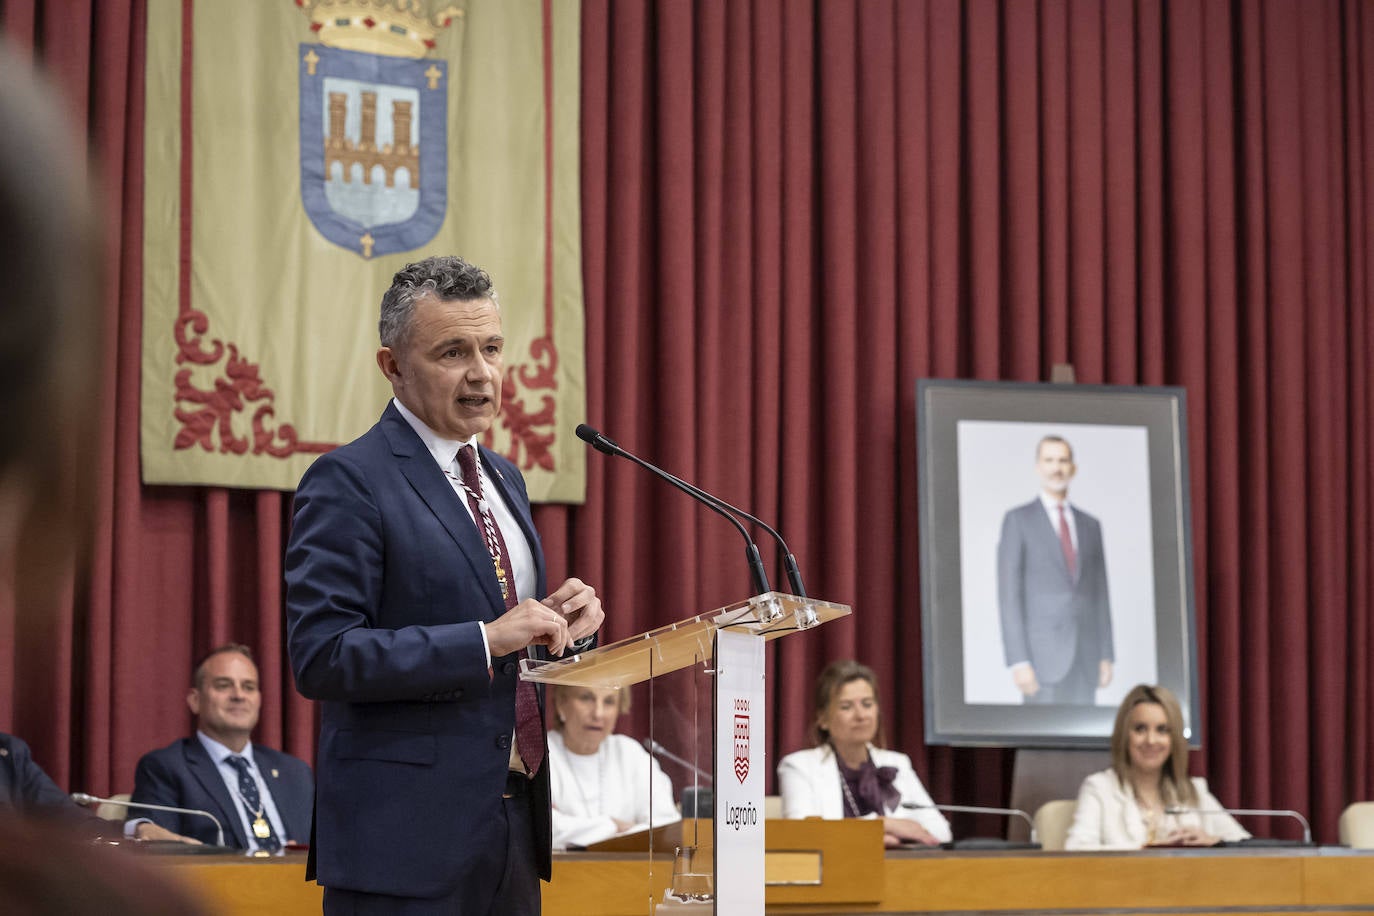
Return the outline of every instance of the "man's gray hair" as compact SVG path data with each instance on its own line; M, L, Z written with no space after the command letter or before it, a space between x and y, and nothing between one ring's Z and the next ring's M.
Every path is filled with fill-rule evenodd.
M499 309L497 294L489 275L482 269L456 256L434 256L407 265L395 274L391 285L382 298L379 325L380 345L390 348L403 344L408 334L415 305L419 299L432 294L442 301L466 301L489 300Z

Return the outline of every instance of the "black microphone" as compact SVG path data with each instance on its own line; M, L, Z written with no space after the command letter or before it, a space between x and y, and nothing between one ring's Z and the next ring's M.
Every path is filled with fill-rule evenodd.
M650 753L667 759L693 771L697 776L709 783L713 782L712 775L691 762L671 752L661 744L650 738L643 740L643 745Z
M807 598L797 562L779 533L772 527L758 518L635 456L598 431L585 424L579 424L575 431L577 436L605 454L625 458L646 469L697 499L722 515L737 516L761 527L775 540L785 556L784 563L789 584L798 598ZM762 576L764 585L759 594L769 591L756 545L736 519L730 518L749 543L751 570L755 561L759 564L755 577L756 584Z
M603 453L628 459L696 499L704 505L726 518L739 532L746 542L746 556L757 593L763 595L771 591L758 549L744 526L717 500L697 488L628 452L586 424L579 424L575 431L577 436Z
M100 804L106 803L120 805L128 807L202 816L208 818L214 823L217 833L216 846L224 846L224 835L221 823L213 814L204 810L168 806L117 799L96 797L82 792L71 793L71 799L79 805Z
M1011 816L1017 816L1025 820L1029 826L1029 837L1031 843L1038 843L1038 837L1034 822L1030 815L1022 809L994 807L943 804L924 804L916 802L904 802L901 807L907 809L920 810L933 809L946 812L980 814L989 814Z
M1192 814L1202 816L1214 816L1219 815L1242 816L1281 817L1295 819L1300 823L1303 833L1302 845L1312 845L1312 839L1310 826L1306 818L1297 811L1285 809L1251 809L1237 808L1207 809L1173 806L1165 809L1165 813L1171 815Z

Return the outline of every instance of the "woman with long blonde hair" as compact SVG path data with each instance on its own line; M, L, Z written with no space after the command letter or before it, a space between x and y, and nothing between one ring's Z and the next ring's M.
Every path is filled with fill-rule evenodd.
M1250 837L1209 792L1205 778L1188 776L1188 748L1180 705L1172 692L1165 687L1140 684L1127 693L1118 710L1111 739L1112 767L1088 777L1082 785L1065 847L1072 850L1137 849L1152 845L1208 846Z

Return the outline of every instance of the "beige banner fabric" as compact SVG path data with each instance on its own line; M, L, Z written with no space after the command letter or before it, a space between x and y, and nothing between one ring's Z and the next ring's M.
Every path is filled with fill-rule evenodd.
M503 410L486 443L517 462L536 501L581 502L585 493L585 448L571 433L585 414L584 326L578 186L579 4L574 0L200 0L149 0L141 447L143 480L153 484L200 484L292 490L314 457L361 434L379 417L391 392L375 361L379 301L397 268L428 255L458 254L489 271L500 296L507 347Z

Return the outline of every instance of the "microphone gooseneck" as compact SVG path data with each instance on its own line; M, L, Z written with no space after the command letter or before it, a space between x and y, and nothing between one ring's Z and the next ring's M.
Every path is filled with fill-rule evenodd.
M1214 816L1219 815L1242 816L1279 817L1296 819L1302 827L1303 834L1302 845L1312 845L1312 838L1310 826L1306 818L1297 811L1288 809L1254 809L1240 808L1206 809L1177 806L1165 808L1165 813L1170 815L1191 814L1202 816Z
M207 811L199 809L193 809L138 802L127 800L97 797L83 792L73 792L70 796L73 801L79 805L100 804L107 803L121 805L131 808L135 808L201 816L209 819L214 823L217 833L216 846L224 846L224 835L223 828L220 822L214 815Z
M684 492L727 519L735 527L746 542L746 557L757 594L763 595L771 591L758 548L743 525L731 512L739 512L721 501L690 484L634 455L586 424L579 424L574 432L578 437L602 453L627 459Z
M600 452L630 460L706 504L719 512L723 509L760 527L776 542L783 553L783 564L787 572L787 582L796 597L807 597L807 587L801 582L801 570L781 534L763 520L683 480L634 456L611 439L584 423L577 423L577 437ZM750 545L756 554L758 550L750 539ZM742 531L744 526L735 525ZM744 536L749 541L749 533Z
M699 767L694 763L675 754L670 751L660 743L650 738L646 738L642 743L646 750L652 754L669 760L691 770L699 777L709 783L713 782L712 775Z
M946 812L981 814L992 814L1008 816L1016 816L1026 821L1029 827L1029 837L1031 843L1038 843L1038 837L1033 818L1028 813L1021 809L997 807L975 806L910 802L903 802L902 807L907 809L920 810L933 809Z

